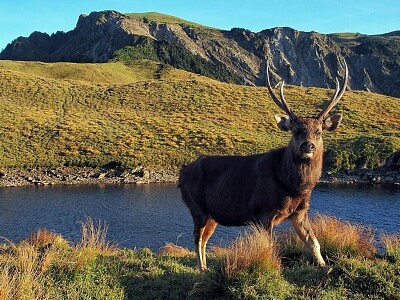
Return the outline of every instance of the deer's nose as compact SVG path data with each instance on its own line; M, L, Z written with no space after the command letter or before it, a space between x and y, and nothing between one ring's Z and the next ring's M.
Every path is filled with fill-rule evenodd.
M315 144L312 143L307 141L307 142L302 143L300 147L300 150L303 152L307 153L311 153L315 152L316 148Z

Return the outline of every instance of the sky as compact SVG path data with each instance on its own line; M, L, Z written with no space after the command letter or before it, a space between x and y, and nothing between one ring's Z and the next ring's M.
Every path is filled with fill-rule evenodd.
M358 32L364 34L380 34L400 30L400 0L394 0L274 0L177 0L69 0L65 1L51 0L0 0L0 50L19 36L28 36L35 31L45 32L51 34L57 31L70 31L74 28L80 14L88 14L93 11L114 10L124 13L143 12L157 12L175 16L190 21L217 28L229 30L234 27L244 28L255 32L274 27L285 26L304 31L316 31L322 33L351 32Z

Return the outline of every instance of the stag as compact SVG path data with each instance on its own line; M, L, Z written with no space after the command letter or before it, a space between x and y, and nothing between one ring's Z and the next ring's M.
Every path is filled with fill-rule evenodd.
M271 239L273 226L289 219L296 232L321 267L326 265L320 251L320 245L310 225L308 211L311 193L321 175L322 170L323 150L322 131L334 131L339 125L342 119L341 114L327 115L342 97L347 87L349 74L347 66L344 61L345 71L344 82L341 88L336 77L336 90L328 104L317 116L309 117L299 117L290 108L285 99L283 90L284 82L280 82L280 99L275 93L271 86L268 66L267 69L267 87L272 100L287 114L276 114L275 118L278 128L282 130L291 132L291 138L288 146L271 150L265 153L246 156L202 156L182 169L179 178L179 185L183 200L190 211L194 225L194 242L200 270L204 271L207 267L206 258L206 245L218 224L229 226L241 226L252 222L262 224L266 229Z

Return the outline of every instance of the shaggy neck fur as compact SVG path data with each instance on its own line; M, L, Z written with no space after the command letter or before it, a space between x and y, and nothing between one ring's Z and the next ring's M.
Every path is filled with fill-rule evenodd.
M287 147L283 154L282 160L278 174L281 181L286 187L291 196L297 196L302 194L305 192L310 192L314 188L320 177L322 172L322 162L323 146L321 141L321 144L315 152L311 159L307 159L301 158L293 152L293 147Z

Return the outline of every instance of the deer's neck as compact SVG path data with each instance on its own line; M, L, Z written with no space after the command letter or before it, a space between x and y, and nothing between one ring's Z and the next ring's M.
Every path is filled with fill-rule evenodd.
M280 166L279 175L281 181L292 195L299 195L305 192L310 192L314 188L320 177L322 172L322 159L323 149L322 144L314 154L312 159L303 159L295 156L289 148L284 151L282 159Z

